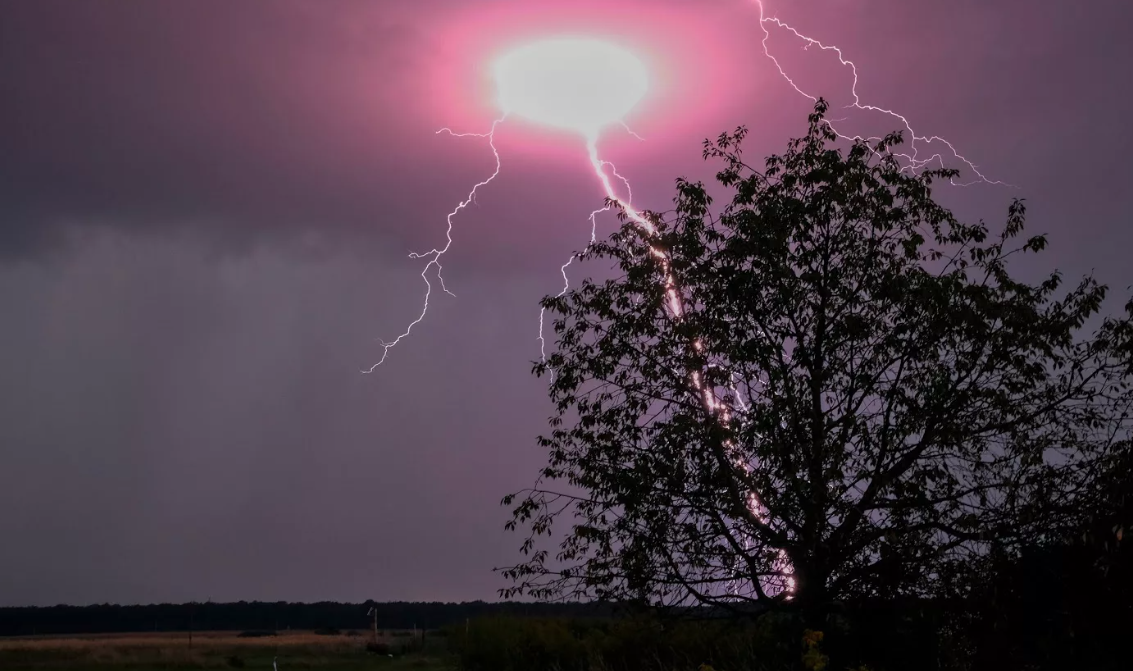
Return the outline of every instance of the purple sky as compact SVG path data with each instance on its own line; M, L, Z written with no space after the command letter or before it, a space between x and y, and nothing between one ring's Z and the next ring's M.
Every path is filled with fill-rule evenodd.
M530 483L544 456L534 442L551 411L543 382L532 377L539 298L560 288L559 265L588 239L586 215L601 203L601 191L574 137L540 137L518 123L500 130L501 174L458 219L444 275L456 298L436 296L428 317L373 376L359 374L420 310L420 264L405 255L442 243L445 215L494 165L484 140L434 135L439 126L484 132L493 115L476 82L450 83L482 56L485 40L554 34L564 2L406 2L268 0L0 0L0 415L0 605L204 600L490 600L502 583L489 569L514 560L520 538L504 532L500 496ZM1040 0L767 0L768 11L816 38L838 45L858 65L862 100L901 111L921 133L944 135L986 174L1021 187L942 188L941 197L965 216L999 223L1013 194L1028 197L1031 231L1049 233L1053 249L1041 259L1073 276L1092 271L1122 294L1133 279L1130 207L1133 95L1127 83L1133 7L1119 0L1057 3ZM803 133L810 102L794 93L762 52L758 9L748 0L608 1L593 21L603 36L619 36L615 13L631 43L653 35L674 87L630 121L646 142L611 135L601 146L634 185L635 205L665 210L677 175L706 179L714 169L700 160L700 140L747 123L751 156L783 150L787 138ZM834 58L776 33L769 44L804 87L844 104L851 80ZM853 117L863 132L896 129L885 118Z

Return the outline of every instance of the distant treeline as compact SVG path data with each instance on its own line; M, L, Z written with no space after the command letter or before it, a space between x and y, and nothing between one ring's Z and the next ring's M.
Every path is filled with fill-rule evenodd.
M545 604L512 602L492 603L480 601L460 603L426 602L301 603L240 601L232 603L205 603L183 604L58 606L46 607L0 607L0 636L162 631L213 630L310 630L322 628L368 630L374 626L374 615L367 615L371 608L376 609L378 629L437 628L484 616L574 617L600 615L597 606L585 604Z

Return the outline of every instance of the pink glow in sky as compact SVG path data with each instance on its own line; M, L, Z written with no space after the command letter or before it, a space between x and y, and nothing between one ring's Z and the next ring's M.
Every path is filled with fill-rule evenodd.
M496 165L490 174L472 185L466 196L447 214L444 243L408 256L426 262L420 274L425 286L422 310L395 338L381 340L381 357L365 373L374 372L427 315L435 288L455 297L444 282L442 258L453 248L454 219L477 200L479 191L495 182L504 164L496 140L501 123L518 117L544 130L566 131L584 140L590 163L608 201L620 203L632 220L650 232L652 228L633 208L630 183L598 150L602 135L618 127L627 135L643 140L629 125L635 109L652 90L655 128L666 128L712 109L702 101L723 101L737 78L730 76L730 65L740 60L734 52L723 57L708 46L722 44L717 31L690 29L687 18L706 14L681 12L681 21L666 22L662 12L646 11L640 4L617 7L586 2L558 5L536 5L521 13L509 5L502 12L480 6L441 42L461 52L445 54L433 83L435 100L444 110L481 109L486 99L493 101L497 115L486 132L454 131L448 123L439 131L455 137L486 138ZM976 177L963 185L982 183L1006 186L1005 182L989 180L945 138L918 133L904 114L860 99L858 66L837 45L817 39L771 14L763 0L748 2L763 55L795 95L815 103L820 99L798 83L799 75L780 61L769 44L774 31L796 41L802 48L834 58L833 67L849 73L847 102L841 109L884 116L893 127L906 132L907 147L896 152L909 170L944 166L955 158ZM878 136L857 129L841 130L843 119L828 119L831 129L846 141ZM546 139L528 130L526 147L537 147L544 157L552 153ZM669 49L659 50L654 40L664 37L666 26L672 30ZM669 290L675 316L680 314L679 288ZM592 242L597 235L596 215L610 208L602 208L590 214ZM616 31L608 37L594 32L594 26L612 26ZM626 186L625 194L613 189L610 173ZM574 258L561 268L566 291L570 284L567 268ZM644 27L649 38L626 34ZM544 347L543 318L540 312L539 341ZM636 53L636 48L649 53L644 59ZM677 40L680 35L700 38ZM461 94L472 104L462 104Z
M624 120L632 128L649 136L671 136L703 125L729 98L729 82L737 78L742 67L719 34L714 21L718 14L709 6L703 12L639 3L614 3L587 0L567 3L476 3L474 8L450 14L438 29L438 42L444 49L427 74L427 99L423 101L440 124L458 130L482 130L499 114L492 65L508 52L541 39L555 38L566 34L611 42L633 53L645 66L650 74L649 89ZM523 133L522 146L551 158L547 152L560 147L575 161L581 148L576 134L555 132L516 119L508 133ZM626 139L607 132L602 139L615 142Z
M671 134L679 119L687 123L713 108L704 102L725 99L729 58L713 59L709 42L688 41L687 35L714 36L709 29L689 31L687 12L674 16L629 5L612 8L607 4L582 2L559 5L542 5L518 13L513 5L500 10L480 6L473 14L460 17L441 42L459 53L448 53L432 77L432 101L456 119L458 109L483 116L487 100L495 109L489 131L478 133L448 122L440 131L456 137L481 137L487 140L496 165L491 174L472 185L468 194L446 215L444 243L426 251L410 253L410 258L425 261L420 275L425 286L421 313L394 337L381 339L381 357L363 373L372 373L385 362L391 352L425 320L437 289L454 297L444 281L442 260L453 246L454 221L499 175L504 164L495 136L505 119L510 126L526 121L524 148L549 156L566 131L575 155L582 140L605 197L629 207L629 182L616 173L615 166L599 156L598 144L612 129L641 141L630 124L653 117L652 129ZM625 183L626 193L614 191L607 171ZM683 49L659 49L666 38ZM596 232L597 209L590 214L592 238ZM632 208L627 210L637 223L650 227ZM539 318L539 341L543 342L543 316ZM464 121L469 126L483 125L484 121ZM570 284L563 265L563 278Z

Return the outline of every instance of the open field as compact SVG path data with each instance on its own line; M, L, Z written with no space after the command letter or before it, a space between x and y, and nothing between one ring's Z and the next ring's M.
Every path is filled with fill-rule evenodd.
M0 638L0 667L3 671L68 669L144 671L148 669L273 669L273 660L279 671L295 669L410 671L443 671L452 668L441 641L427 641L425 650L385 656L366 651L367 636L336 636L318 635L311 632L280 632L277 636L249 638L237 636L238 632L193 632L191 639L187 632L142 633ZM403 638L384 638L395 653L408 642Z

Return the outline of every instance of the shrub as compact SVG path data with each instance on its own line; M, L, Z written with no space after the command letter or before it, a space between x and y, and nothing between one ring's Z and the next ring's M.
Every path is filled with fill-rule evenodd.
M791 668L799 662L800 650L797 636L787 637L783 623L765 617L755 624L739 624L722 621L687 621L665 622L649 616L613 620L489 618L448 629L447 634L463 671L698 671L704 667L728 670L750 669L754 671Z
M384 655L392 655L392 648L389 643L381 641L369 641L366 645L366 651L370 653Z

